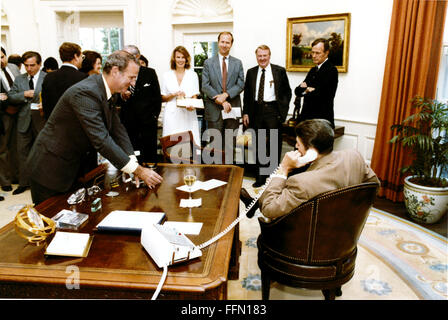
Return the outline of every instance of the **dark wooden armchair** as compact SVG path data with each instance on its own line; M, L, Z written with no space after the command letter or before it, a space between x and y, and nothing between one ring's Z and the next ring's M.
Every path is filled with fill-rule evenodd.
M215 157L215 153L218 160L223 162L219 163L220 164L224 163L224 153L223 151L207 148L203 148L197 145L194 141L193 136L191 131L187 131L165 136L160 138L164 162L181 163L202 163L201 156L203 152L208 152L209 157Z
M257 242L258 248L258 264L261 270L262 286L262 299L269 299L270 282L275 281L290 286L313 289L322 291L326 300L334 300L336 296L342 295L341 286L350 280L354 273L358 240L376 195L378 184L374 183L364 183L321 194L297 207L288 214L268 223L260 219L261 232Z

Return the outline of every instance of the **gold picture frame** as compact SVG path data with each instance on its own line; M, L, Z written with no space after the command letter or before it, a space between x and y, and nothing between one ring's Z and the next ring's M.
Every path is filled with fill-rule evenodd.
M291 18L287 18L286 71L303 72L308 72L314 65L311 58L311 43L318 38L330 39L330 53L329 58L337 68L339 72L347 72L348 68L350 24L350 13L336 14L315 16Z

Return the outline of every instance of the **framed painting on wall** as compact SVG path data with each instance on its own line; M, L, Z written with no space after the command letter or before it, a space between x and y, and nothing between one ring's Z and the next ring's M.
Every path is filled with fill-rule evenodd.
M329 39L330 48L329 60L336 66L339 72L347 72L348 68L349 34L350 32L350 13L291 18L287 18L286 71L299 71L308 72L314 65L311 55L311 45L313 41L319 38Z

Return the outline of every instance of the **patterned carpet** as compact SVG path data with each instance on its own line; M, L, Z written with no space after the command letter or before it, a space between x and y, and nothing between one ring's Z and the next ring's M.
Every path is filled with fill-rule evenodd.
M418 225L376 209L372 209L358 244L358 256L356 262L355 275L349 282L342 286L343 295L336 300L448 300L448 239L441 236ZM257 219L252 219L243 219L240 226L240 239L242 243L242 253L240 259L240 276L238 280L229 281L228 292L228 300L261 300L261 284L260 271L257 264L257 252L256 241L260 231ZM288 287L274 282L271 286L270 300L322 300L323 296L320 291ZM255 192L251 187L252 180L245 179L243 185L254 197ZM241 213L245 207L241 204Z

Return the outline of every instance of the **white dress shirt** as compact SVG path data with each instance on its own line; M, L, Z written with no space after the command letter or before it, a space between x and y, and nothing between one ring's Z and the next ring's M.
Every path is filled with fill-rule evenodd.
M274 82L273 77L271 65L269 64L265 69L264 93L263 101L268 102L276 101L275 90ZM255 100L258 101L258 96L260 80L262 72L262 68L258 66L258 70L256 84L256 92L255 90L256 95Z
M122 168L120 170L128 174L130 174L134 172L137 169L138 165L138 161L135 155L129 155L130 159L128 163ZM104 79L104 75L102 75L102 77L104 84L106 92L106 97L108 101L112 96L111 90L110 89L105 78Z

